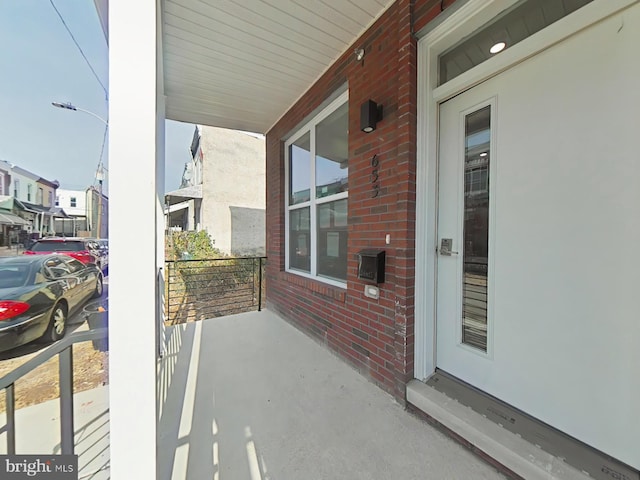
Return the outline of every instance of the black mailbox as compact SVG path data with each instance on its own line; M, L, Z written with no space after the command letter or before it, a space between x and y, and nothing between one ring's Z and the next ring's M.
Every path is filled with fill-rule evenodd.
M379 250L369 249L367 250L363 250L358 253L358 278L365 280L371 283L380 284L385 282L385 250Z

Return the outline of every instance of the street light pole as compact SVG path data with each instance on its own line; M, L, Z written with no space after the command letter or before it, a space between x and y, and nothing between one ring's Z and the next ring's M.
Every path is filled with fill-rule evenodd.
M99 193L98 203L96 237L101 239L103 214L102 210L103 202L103 196L102 192L104 176L104 172L102 162L102 153L95 178L98 182L98 195ZM81 108L74 105L69 102L65 103L59 102L51 102L52 106L63 109L84 112L94 117L104 123L107 129L109 125L107 120L92 112Z
M50 103L55 107L75 111L80 111L88 114L93 116L104 123L108 128L108 121L103 118L92 112L78 107L70 103L52 102Z

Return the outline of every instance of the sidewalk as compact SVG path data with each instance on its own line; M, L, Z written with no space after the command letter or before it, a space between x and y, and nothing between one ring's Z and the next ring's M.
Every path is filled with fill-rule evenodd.
M18 246L7 247L5 246L0 246L0 257L8 257L17 255L21 255L24 251L24 248L20 245Z
M95 389L82 392L74 395L75 444L75 452L78 456L79 480L109 480L109 432L108 387L100 387ZM59 399L16 410L16 454L60 454L60 422ZM7 454L7 435L4 428L0 428L0 454ZM4 412L0 416L0 426L6 425L6 416Z

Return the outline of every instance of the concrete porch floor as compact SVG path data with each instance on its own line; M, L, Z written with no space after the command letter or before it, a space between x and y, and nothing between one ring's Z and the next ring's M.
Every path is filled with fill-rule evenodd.
M241 479L260 480L365 479L483 479L504 478L500 473L444 434L406 411L389 395L368 381L343 361L271 312L265 310L166 328L167 355L159 362L158 478L162 480Z

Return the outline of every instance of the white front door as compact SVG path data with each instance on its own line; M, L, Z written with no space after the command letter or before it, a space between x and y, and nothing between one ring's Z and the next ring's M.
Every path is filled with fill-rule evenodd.
M640 120L640 54L640 6L634 5L621 16L610 17L440 105L440 119L437 288L437 367L636 468L640 468L640 321L638 311L640 246Z

